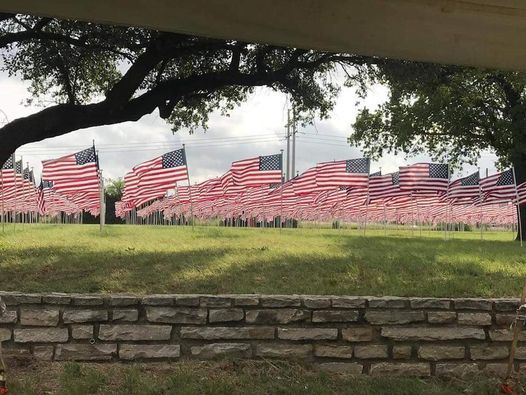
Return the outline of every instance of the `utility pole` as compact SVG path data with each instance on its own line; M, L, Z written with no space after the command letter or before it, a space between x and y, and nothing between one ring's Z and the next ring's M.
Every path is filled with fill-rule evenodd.
M290 134L291 136L290 129L290 109L288 109L287 112L287 132L286 136L287 142L287 148L286 163L285 176L285 180L287 181L291 178L290 167Z
M292 177L294 177L295 171L295 163L296 143L296 135L297 131L296 118L296 111L294 106L293 109L293 120L292 141L292 164L291 171Z

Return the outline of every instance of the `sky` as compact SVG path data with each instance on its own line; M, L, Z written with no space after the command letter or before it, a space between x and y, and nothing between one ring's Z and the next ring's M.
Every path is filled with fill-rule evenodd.
M66 135L26 145L17 150L16 157L33 167L36 175L40 176L42 160L55 158L88 148L94 142L99 153L100 163L105 179L123 177L134 165L186 145L189 172L192 184L221 175L229 169L231 162L255 156L279 153L281 149L286 150L287 99L285 95L266 88L257 88L253 95L227 117L215 112L211 114L207 131L200 129L190 135L188 130L180 130L173 134L170 126L155 113L145 116L139 121L79 130ZM318 162L355 158L363 156L359 147L350 147L346 140L352 132L352 125L358 112L356 105L358 97L353 89L344 87L328 120L316 120L313 125L298 129L296 140L296 169L300 173ZM17 78L0 73L0 107L9 121L40 111L44 107L28 106L24 104L28 96L26 83ZM371 172L381 170L383 174L398 170L399 166L430 160L426 155L408 158L403 155L388 155L371 163ZM380 86L374 86L363 104L371 109L387 99L387 88ZM489 168L490 175L496 171L494 166L495 156L485 152L479 163L481 169ZM467 166L455 176L467 175L476 170L476 166ZM0 112L0 124L4 121Z

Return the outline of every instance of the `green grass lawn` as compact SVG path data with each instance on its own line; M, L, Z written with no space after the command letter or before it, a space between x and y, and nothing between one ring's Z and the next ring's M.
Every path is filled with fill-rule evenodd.
M517 296L526 278L526 248L522 249L509 232L486 233L482 242L478 232L456 232L445 242L443 232L415 232L390 230L387 238L382 230L369 230L366 236L354 229L264 229L197 227L193 230L187 227L109 226L101 236L97 225L18 225L15 233L10 226L0 237L0 289L37 292L57 291L64 292L129 292L141 294L154 293L282 293L421 296L484 296L488 297Z
M93 395L97 394L112 395L209 395L240 395L295 394L332 395L340 394L359 395L425 395L498 394L497 381L484 378L467 381L456 380L451 382L430 379L426 380L402 378L379 378L330 376L305 369L299 365L274 361L238 361L209 363L185 362L170 364L131 365L64 364L46 364L39 366L31 366L14 372L10 375L11 393L18 395L37 395L46 394L69 395Z

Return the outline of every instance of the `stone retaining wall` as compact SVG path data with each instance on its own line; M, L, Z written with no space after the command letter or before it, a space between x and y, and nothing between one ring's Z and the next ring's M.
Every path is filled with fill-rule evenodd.
M9 352L31 354L37 359L63 361L119 361L231 358L294 358L328 371L376 375L458 376L480 372L501 375L505 370L511 339L509 328L519 301L507 299L452 299L377 297L247 295L153 295L141 297L125 295L84 295L0 293L8 307L7 313L0 318L0 340ZM515 369L526 371L526 331L521 336Z

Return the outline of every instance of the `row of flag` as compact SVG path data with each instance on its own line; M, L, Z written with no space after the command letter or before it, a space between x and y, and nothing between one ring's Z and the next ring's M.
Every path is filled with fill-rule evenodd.
M398 172L388 174L370 173L370 159L361 158L319 163L293 179L283 182L282 154L259 156L233 162L229 170L221 176L190 186L186 153L183 147L134 166L124 177L125 185L122 200L116 204L117 215L124 218L133 210L138 216L147 216L160 211L167 217L178 215L194 215L202 219L238 217L271 219L275 217L308 220L367 217L371 220L380 216L385 220L389 214L397 222L407 222L408 216L415 217L415 211L429 222L439 221L450 215L468 219L478 218L483 206L485 215L502 212L510 213L510 223L515 222L510 204L526 204L526 183L517 185L513 168L481 179L478 172L451 182L449 165L437 163L421 163L400 167ZM4 163L0 172L0 198L3 211L34 212L45 214L90 212L96 216L100 210L101 179L97 153L94 146L79 152L56 159L43 161L42 179L37 185L32 171L13 156ZM184 180L188 185L177 185ZM500 218L509 217L501 213Z
M371 222L379 219L407 223L416 216L426 222L442 222L453 217L464 222L480 222L482 215L493 222L503 221L516 222L516 213L513 205L526 203L526 183L516 184L513 168L481 179L478 172L462 178L451 181L449 164L421 163L400 167L398 172L383 175L379 172L370 174L370 159L361 158L319 163L293 179L283 183L282 154L260 156L233 162L229 170L221 176L190 186L185 148L162 155L134 167L125 177L125 187L122 201L116 203L116 214L125 219L132 212L142 218L161 211L166 219L178 215L192 215L203 219L240 217L270 220L274 218L305 220L354 219L367 217ZM187 185L176 185L180 181L187 181Z
M94 215L98 215L100 211L100 190L101 186L98 159L94 145L82 151L55 159L42 161L43 168L41 181L37 185L33 172L28 166L23 168L22 160L17 161L14 154L3 164L0 173L0 201L2 212L23 213L36 213L53 216L63 212L67 214L77 214L83 211L87 211Z

